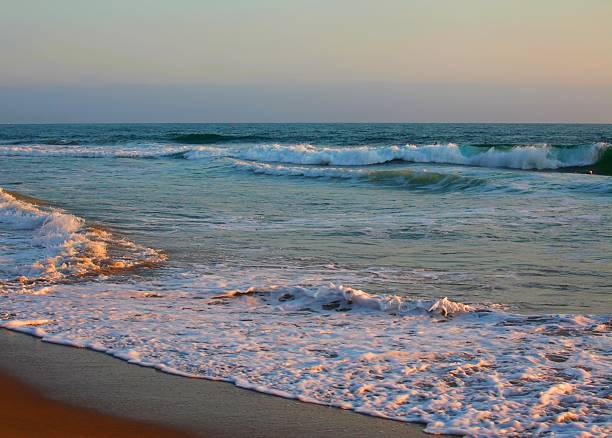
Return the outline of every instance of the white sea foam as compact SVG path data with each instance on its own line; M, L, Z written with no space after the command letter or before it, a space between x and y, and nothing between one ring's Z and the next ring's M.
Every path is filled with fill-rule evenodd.
M446 144L391 146L365 146L336 148L311 146L307 144L293 145L259 145L227 148L201 147L185 153L185 158L198 159L221 155L252 161L312 165L357 166L385 163L396 160L419 163L433 163L521 169L554 169L566 167L591 165L597 162L604 150L610 146L606 143L601 143L564 149L545 145L536 145L518 146L502 149L493 147L487 148L468 146L461 146L451 143Z
M262 274L259 270L254 274L244 271L168 279L162 289L154 282L134 285L106 283L60 285L45 295L8 294L4 296L0 320L2 326L40 336L47 341L95 349L128 361L179 375L229 381L239 386L279 396L344 408L371 415L400 420L426 422L428 432L466 434L472 436L608 436L612 430L609 415L612 404L609 391L610 316L518 315L498 311L488 306L460 304L444 298L438 301L414 300L392 295L374 295L348 287L329 284L274 284L271 273L264 275L271 283L253 285Z
M96 228L86 227L82 219L57 209L40 207L19 199L0 188L0 229L8 230L18 242L12 245L19 247L11 259L6 261L15 283L24 285L39 281L53 281L72 276L81 276L116 269L123 269L145 262L161 261L164 256L153 249L145 248L123 239L117 239L109 232Z
M554 169L578 166L587 166L596 163L606 149L611 146L607 143L598 143L567 148L554 147L546 144L508 147L479 147L450 143L446 144L387 146L324 147L305 144L282 145L278 144L233 145L224 147L156 144L117 146L16 145L0 145L0 156L31 156L35 157L56 156L98 158L110 157L123 158L151 158L173 156L178 154L187 159L208 159L212 157L228 157L258 162L308 165L359 166L387 163L395 160L418 163L452 164L487 167L522 169Z
M373 310L400 315L429 312L445 316L474 311L474 307L464 304L450 301L447 297L436 301L406 299L395 295L380 295L370 294L361 290L341 285L337 286L332 283L326 286L312 287L295 286L291 287L285 286L251 287L243 291L239 290L231 290L213 298L224 300L245 296L256 296L264 303L273 303L284 311L299 311L303 309L321 308L327 310L349 311L355 309L364 309Z

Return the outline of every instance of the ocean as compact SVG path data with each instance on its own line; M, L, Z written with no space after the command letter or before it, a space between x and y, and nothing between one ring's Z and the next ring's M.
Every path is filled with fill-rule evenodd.
M612 125L496 124L95 124L87 125L0 125L0 326L37 335L47 341L95 349L135 363L186 376L223 380L254 390L398 420L428 423L426 431L488 436L612 434L612 336Z

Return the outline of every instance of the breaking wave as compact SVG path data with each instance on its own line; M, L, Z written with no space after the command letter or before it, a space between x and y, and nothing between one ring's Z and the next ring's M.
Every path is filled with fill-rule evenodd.
M81 278L94 275L110 274L138 267L148 266L163 261L166 257L158 251L138 245L128 240L118 238L108 231L97 227L86 226L83 219L48 206L36 205L33 199L0 189L0 228L9 231L11 240L17 245L14 258L9 262L11 278L1 279L0 284L10 284L23 286L32 285L38 282L47 282L64 281L71 278Z
M600 143L570 148L561 148L544 145L534 145L493 148L484 149L480 147L450 143L445 144L374 147L366 146L337 148L317 147L310 145L257 145L241 148L220 149L216 148L204 148L186 152L184 158L197 159L219 154L252 161L312 165L357 166L380 164L395 161L422 163L453 164L486 167L507 168L530 170L558 169L596 165L597 169L605 170L612 165L612 156L608 143Z
M400 161L415 163L429 163L530 170L592 171L599 174L612 175L612 146L605 142L569 147L558 147L545 144L483 147L470 145L442 144L391 146L324 147L305 144L282 145L278 144L264 144L209 146L201 144L208 143L218 143L220 134L188 134L179 136L184 144L153 143L149 144L130 144L115 146L87 146L64 143L51 145L43 144L21 145L0 145L0 156L50 157L115 158L182 158L191 160L206 159L213 157L227 157L256 162L328 166L365 166ZM257 141L250 136L222 136L228 141Z

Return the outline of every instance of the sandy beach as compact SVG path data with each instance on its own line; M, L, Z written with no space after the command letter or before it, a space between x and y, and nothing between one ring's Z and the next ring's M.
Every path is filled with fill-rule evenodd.
M18 381L0 372L0 421L1 427L0 434L4 437L46 437L50 438L81 437L97 438L112 436L117 438L138 436L145 437L175 438L193 436L185 432L175 431L165 427L154 424L122 419L102 414L93 410L81 408L52 400L41 396L38 392Z
M45 343L36 338L6 330L0 330L0 379L3 389L0 395L0 419L4 425L3 436L63 436L120 437L124 436L161 437L197 436L232 437L244 436L257 437L416 437L431 436L422 432L420 426L361 415L352 412L285 399L238 388L231 384L176 376L131 364L93 351ZM35 390L24 387L22 381Z

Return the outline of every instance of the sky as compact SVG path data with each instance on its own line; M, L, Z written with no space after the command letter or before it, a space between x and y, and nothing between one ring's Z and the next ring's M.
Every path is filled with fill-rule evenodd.
M375 121L404 122L577 122L612 123L612 0L326 0L120 0L0 0L0 123L47 122L241 122Z

